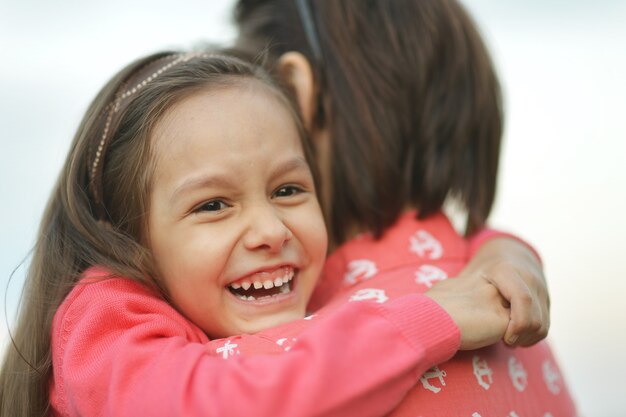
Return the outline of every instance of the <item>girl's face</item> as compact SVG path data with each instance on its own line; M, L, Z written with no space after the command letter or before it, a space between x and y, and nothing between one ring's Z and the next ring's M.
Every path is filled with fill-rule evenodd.
M310 170L306 162L296 126L289 111L270 89L257 81L242 81L239 85L208 91L204 90L187 97L168 111L155 127L152 135L155 165L148 220L148 239L161 281L173 304L189 319L214 338L243 333L251 333L302 317L325 260L327 237Z

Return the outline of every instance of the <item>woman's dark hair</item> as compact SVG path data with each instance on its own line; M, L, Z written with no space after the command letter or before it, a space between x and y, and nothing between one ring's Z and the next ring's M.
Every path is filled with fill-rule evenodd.
M421 219L439 211L448 197L460 202L467 215L466 234L471 234L484 225L494 201L503 120L499 84L490 57L474 23L460 4L453 0L306 0L313 29L304 30L303 15L293 0L239 0L235 10L235 19L240 34L233 51L246 59L257 60L263 54L270 72L276 70L277 59L285 52L298 51L305 55L313 67L317 86L320 90L318 111L312 129L322 126L330 130L331 194L329 228L335 243L342 243L353 226L365 227L378 236L408 207L417 207ZM311 36L316 36L319 42L319 56L311 47Z

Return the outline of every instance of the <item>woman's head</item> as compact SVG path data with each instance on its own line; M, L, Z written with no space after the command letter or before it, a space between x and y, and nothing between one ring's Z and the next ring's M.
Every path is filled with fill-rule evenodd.
M316 144L322 151L328 146L329 173L322 172L322 189L330 199L324 205L329 212L331 233L336 241L343 242L352 227L366 228L379 234L394 221L402 210L415 205L423 217L440 209L446 198L453 197L461 201L468 211L468 233L481 226L488 215L494 198L502 122L499 86L488 53L473 23L461 6L455 0L380 0L376 1L290 0L240 0L235 11L240 33L235 49L243 56L254 59L265 50L268 65L292 84ZM306 72L290 52L300 53L310 67L314 87L302 90L298 78Z
M28 275L12 347L7 353L1 375L0 406L3 415L44 415L47 404L47 380L50 370L49 331L56 308L88 266L97 265L146 284L161 292L184 314L206 331L218 336L244 331L253 331L302 315L326 255L326 236L314 186L315 170L310 170L311 150L293 104L263 70L237 59L221 55L160 53L140 60L121 71L100 92L83 119L45 213ZM220 290L220 297L193 298L196 292ZM188 307L195 302L208 302L212 308L205 310ZM280 309L272 306L260 296L276 296ZM273 288L250 290L259 282L269 288L268 277Z

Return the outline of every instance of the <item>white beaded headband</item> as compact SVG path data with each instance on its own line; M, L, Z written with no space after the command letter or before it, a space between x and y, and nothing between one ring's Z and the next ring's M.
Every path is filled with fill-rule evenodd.
M104 155L110 139L110 135L115 126L119 121L120 110L125 109L128 104L135 95L149 83L173 67L196 57L203 57L208 55L204 53L187 53L185 54L173 54L162 57L148 63L131 74L128 79L119 89L111 103L105 107L103 114L106 116L101 136L94 153L92 153L93 149L89 152L94 155L93 160L90 165L89 170L90 189L101 219L105 218L105 212L104 212L101 177ZM140 80L135 82L132 80Z

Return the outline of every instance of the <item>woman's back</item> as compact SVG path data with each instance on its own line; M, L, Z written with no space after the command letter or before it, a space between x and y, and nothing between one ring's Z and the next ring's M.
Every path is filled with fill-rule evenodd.
M430 369L390 415L434 417L466 416L479 417L495 416L520 417L526 416L549 417L572 417L576 415L575 407L557 363L547 342L543 341L527 348L510 348L502 342L475 351L460 351L450 360ZM406 213L377 240L366 234L345 243L330 256L320 288L314 299L314 303L323 303L334 291L336 294L327 308L360 299L375 298L382 302L413 292L426 292L435 282L459 275L471 255L468 241L457 234L445 216L440 213L418 221L413 210Z

